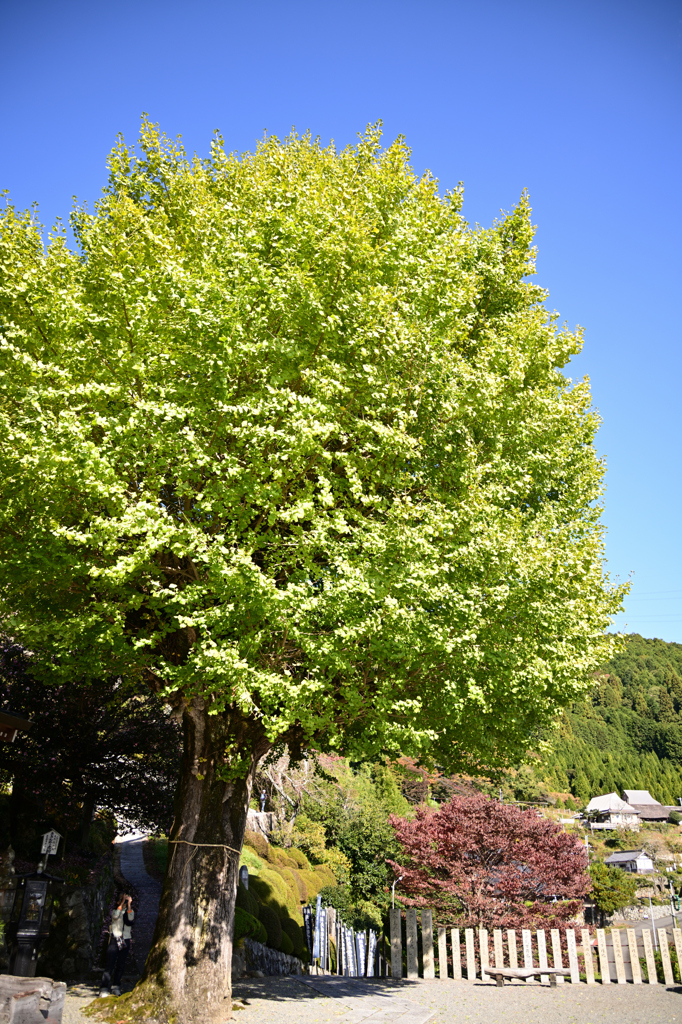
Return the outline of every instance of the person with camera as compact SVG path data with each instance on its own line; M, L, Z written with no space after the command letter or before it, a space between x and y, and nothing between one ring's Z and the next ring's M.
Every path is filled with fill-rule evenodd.
M105 997L111 995L117 996L121 994L121 982L129 952L132 944L132 927L134 919L134 912L132 908L132 896L123 893L117 906L112 912L112 916L109 934L109 940L106 952L106 965L103 975L99 997Z

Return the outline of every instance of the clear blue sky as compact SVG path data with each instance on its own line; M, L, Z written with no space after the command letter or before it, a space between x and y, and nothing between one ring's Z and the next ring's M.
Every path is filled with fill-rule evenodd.
M230 149L249 150L263 131L284 135L292 125L345 145L368 123L383 118L387 140L405 134L417 169L430 168L446 189L463 180L467 219L487 225L528 187L538 228L539 281L550 290L549 304L569 322L586 328L586 346L571 373L591 376L594 402L604 419L598 445L608 462L606 505L608 571L621 579L633 572L634 587L617 627L682 643L681 446L682 318L681 231L682 0L409 0L346 2L121 0L116 3L70 0L0 0L3 46L0 61L0 183L19 207L38 202L44 223L68 216L72 195L92 203L105 181L105 159L118 131L133 140L144 110L170 134L182 134L189 150L206 154L213 129L220 128Z

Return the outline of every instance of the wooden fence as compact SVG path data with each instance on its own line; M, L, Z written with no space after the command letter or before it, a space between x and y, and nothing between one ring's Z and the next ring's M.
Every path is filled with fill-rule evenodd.
M548 937L544 930L493 930L492 935L485 929L434 927L431 910L422 909L420 930L416 908L404 911L390 910L390 955L380 956L385 943L381 941L377 974L415 979L421 976L427 979L488 980L488 971L496 967L533 968L553 967L570 969L570 983L596 984L596 974L603 984L643 983L640 958L646 963L649 984L658 984L652 932L648 927L638 937L634 928L610 929L610 944L604 929L596 929L596 949L593 948L594 937L584 928L577 939L574 929L567 930L563 949L559 930L551 929ZM665 985L675 985L678 979L673 976L667 931L658 928L657 935ZM682 929L674 928L672 932L678 965L682 966ZM403 912L405 916L405 948L403 948ZM549 984L549 977L545 975L540 981ZM614 953L610 964L609 945ZM557 983L563 983L563 977L557 977Z

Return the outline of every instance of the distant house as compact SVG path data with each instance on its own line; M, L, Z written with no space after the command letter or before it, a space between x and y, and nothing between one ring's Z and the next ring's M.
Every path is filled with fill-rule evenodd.
M667 821L671 810L679 809L672 806L663 805L656 801L647 790L623 790L623 797L637 812L641 821Z
M650 873L654 873L654 866L653 861L643 850L633 850L631 851L620 851L609 856L604 862L608 865L617 866L623 870L638 874Z
M640 819L637 810L627 802L621 799L616 792L607 794L592 798L585 809L585 815L589 819L592 829L613 829L621 827L638 827Z

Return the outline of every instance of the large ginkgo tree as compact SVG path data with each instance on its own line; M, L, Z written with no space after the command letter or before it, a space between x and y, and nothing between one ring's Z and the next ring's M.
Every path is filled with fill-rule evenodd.
M535 267L528 199L489 229L470 228L460 215L461 190L441 195L434 177L414 174L403 139L382 150L378 127L341 151L308 137L266 138L251 155L230 156L217 136L207 159L192 158L145 120L137 152L120 140L110 156L110 179L93 213L78 209L71 220L75 246L58 229L46 242L33 213L7 207L0 224L0 611L7 634L41 656L47 681L138 676L170 702L184 726L184 759L156 937L139 997L166 1003L181 1021L221 1021L229 1004L232 923L239 853L256 764L274 745L324 749L362 758L402 755L477 772L520 761L539 730L585 686L591 670L610 655L604 632L622 597L603 575L600 506L603 470L592 443L598 424L586 382L571 382L560 370L581 347L580 334L559 329L542 290L528 280Z

